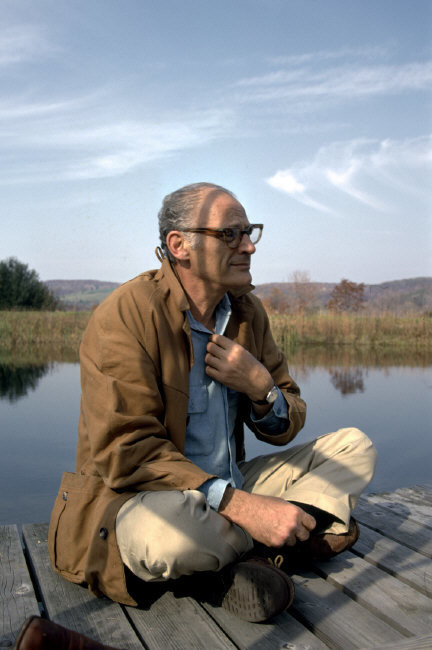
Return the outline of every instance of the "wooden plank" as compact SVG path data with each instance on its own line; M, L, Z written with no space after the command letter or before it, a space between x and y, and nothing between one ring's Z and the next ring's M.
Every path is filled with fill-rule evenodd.
M408 488L399 488L394 492L405 496L414 502L432 505L432 485L421 485Z
M48 556L47 541L48 524L29 524L23 526L24 539L34 571L37 577L45 608L50 619L70 629L74 630L106 645L131 650L142 650L142 644L130 625L120 605L105 598L96 598L85 588L71 583L58 576L51 567Z
M346 650L362 647L373 647L404 639L402 634L364 608L332 585L310 571L300 575L292 576L295 584L296 594L292 609L293 614L323 641L332 648L336 647Z
M432 646L432 633L425 636L414 638L407 639L404 641L387 645L377 647L372 649L368 647L361 650L431 650Z
M432 558L432 537L430 529L426 528L417 522L404 518L374 504L368 503L367 500L361 497L354 511L354 515L358 521L383 534L390 538L403 544L417 552Z
M393 491L392 493L401 497L405 500L413 504L423 505L432 508L432 487L424 486L415 486L413 487L403 487Z
M146 610L129 607L126 608L129 616L138 631L145 640L146 647L150 650L175 650L181 648L189 650L201 650L208 647L212 650L232 650L236 647L196 601L189 597L176 597L170 592L166 592L152 604L151 609Z
M221 607L215 607L206 603L202 605L209 613L229 634L236 646L242 650L272 650L276 649L311 650L324 650L327 646L287 612L280 615L265 624L251 623L238 619Z
M314 569L332 584L340 588L357 602L406 636L431 633L432 627L432 599L428 597L350 552L346 552L328 562L315 563Z
M0 620L0 647L12 647L20 629L27 618L33 615L39 615L40 613L32 582L27 567L17 527L14 525L0 526L0 598L2 613Z
M193 648L207 647L212 648L231 649L235 647L197 603L190 598L177 599L169 592L151 604L151 608L142 610L130 607L125 608L107 599L97 599L85 589L67 582L55 574L47 563L47 549L43 549L43 544L38 544L35 551L34 533L42 539L46 539L46 526L25 527L25 541L32 548L31 555L41 564L39 581L45 585L43 591L49 617L59 623L106 644L122 648L142 648L142 639L148 649ZM129 617L138 631L139 639L129 623ZM65 602L69 605L67 609L58 604ZM127 612L127 616L123 614L123 609ZM59 589L62 595L59 599Z
M384 493L379 495L368 495L364 498L368 503L372 503L388 509L396 514L405 518L409 518L424 526L428 527L432 529L432 505L418 504L413 502L402 495L394 493Z
M407 547L385 537L370 528L360 525L360 536L353 549L355 553L361 555L364 559L395 576L400 580L429 597L432 597L432 563L429 559Z

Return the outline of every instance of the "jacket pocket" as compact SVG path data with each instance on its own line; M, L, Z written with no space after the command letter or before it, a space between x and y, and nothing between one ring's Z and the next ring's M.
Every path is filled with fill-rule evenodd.
M48 543L51 562L55 570L71 581L79 583L84 582L84 575L89 547L94 536L103 506L107 498L106 494L107 489L100 477L81 475L67 472L63 474L61 485L53 509L50 522Z

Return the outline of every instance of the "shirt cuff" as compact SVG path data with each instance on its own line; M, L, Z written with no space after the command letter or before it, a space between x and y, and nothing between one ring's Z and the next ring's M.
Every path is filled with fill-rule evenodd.
M262 432L267 434L276 435L280 434L286 431L289 423L288 406L279 388L277 388L278 395L273 405L272 409L261 418L257 417L251 408L251 419Z
M228 485L232 486L230 482L223 479L217 478L207 480L197 489L202 493L203 493L210 507L217 511L224 495L226 488Z

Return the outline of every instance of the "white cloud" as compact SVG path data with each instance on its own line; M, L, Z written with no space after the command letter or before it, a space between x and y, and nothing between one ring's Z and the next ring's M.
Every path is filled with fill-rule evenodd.
M282 170L277 172L271 177L267 179L268 184L276 189L291 195L299 202L318 211L329 212L329 210L326 206L311 198L306 192L306 186L297 179L295 177L292 171L288 170Z
M282 171L278 171L272 178L268 179L268 183L274 188L279 189L289 194L296 194L303 193L305 189L305 186L297 180L296 180L291 171L287 170Z
M432 138L430 135L400 140L354 140L346 142L337 142L321 147L313 160L296 164L284 170L279 170L266 181L269 185L290 195L292 199L321 211L337 213L337 206L342 195L382 212L398 211L400 205L409 200L409 196L416 196L417 204L422 201L430 208L432 204Z

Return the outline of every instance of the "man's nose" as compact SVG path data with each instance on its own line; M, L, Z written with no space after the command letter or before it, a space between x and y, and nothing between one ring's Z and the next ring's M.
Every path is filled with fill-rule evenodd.
M238 249L241 252L246 252L250 254L252 254L256 251L256 247L255 246L252 242L249 235L247 233L243 233L239 244Z

